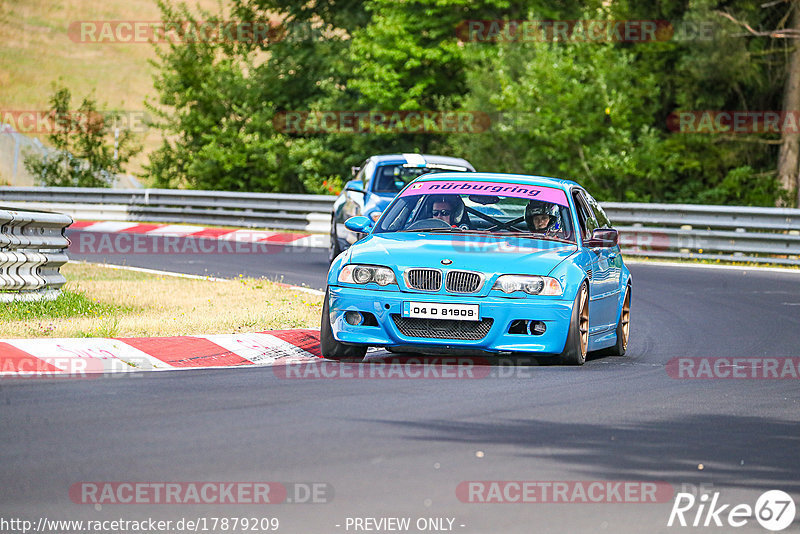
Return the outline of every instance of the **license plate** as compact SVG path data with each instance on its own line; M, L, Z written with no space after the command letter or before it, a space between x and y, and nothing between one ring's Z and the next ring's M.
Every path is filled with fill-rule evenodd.
M480 321L479 305L457 304L422 302L404 302L402 316L410 318L441 319L451 319L475 321Z

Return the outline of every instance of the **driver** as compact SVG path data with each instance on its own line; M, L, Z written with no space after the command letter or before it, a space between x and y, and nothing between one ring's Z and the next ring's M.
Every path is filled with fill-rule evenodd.
M449 226L461 225L465 225L467 221L464 204L459 195L442 195L432 197L430 205L430 219L436 219L440 220Z
M452 202L447 197L442 197L439 199L435 200L432 206L432 218L441 220L449 225L453 224L454 209Z
M553 214L553 204L547 202L536 200L531 200L526 207L525 214L525 220L530 232L539 233L551 233L556 231L557 227L557 216Z

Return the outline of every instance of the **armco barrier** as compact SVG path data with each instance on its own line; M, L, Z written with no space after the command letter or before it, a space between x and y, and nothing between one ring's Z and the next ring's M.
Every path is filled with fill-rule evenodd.
M625 255L670 258L695 258L800 265L800 209L676 204L604 203L603 208L621 234L622 250Z
M14 300L33 300L56 297L66 280L59 271L60 267L68 261L65 251L69 243L63 232L72 222L71 217L62 214L34 211L19 211L0 208L0 302L8 302Z
M331 208L336 197L319 195L301 195L258 193L240 193L212 191L145 189L52 188L32 187L0 187L0 200L7 204L58 211L80 219L182 223L293 230L323 233L329 232Z
M60 211L80 219L180 223L294 230L322 233L329 233L333 196L146 189L45 188L38 187L0 187L0 200L7 204ZM627 255L672 258L696 258L745 261L800 265L800 209L628 203L604 203L603 207L621 234L622 251Z

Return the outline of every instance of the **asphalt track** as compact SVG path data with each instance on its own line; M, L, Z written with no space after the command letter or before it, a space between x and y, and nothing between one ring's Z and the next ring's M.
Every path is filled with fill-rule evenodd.
M474 504L460 501L455 489L463 481L665 481L677 492L702 485L726 504L754 504L761 493L776 488L790 493L799 507L796 520L785 532L800 531L800 382L796 380L673 379L666 364L675 357L731 357L760 358L800 356L800 274L735 269L725 270L633 264L632 338L628 356L595 358L581 368L551 367L492 368L488 376L474 379L284 379L271 368L148 373L92 380L0 380L0 518L53 519L162 519L230 517L278 517L282 533L366 532L346 527L348 518L410 517L413 533L418 518L455 518L451 531L467 533L538 532L766 532L752 517L742 528L666 526L674 500L657 503ZM69 487L82 481L245 481L316 482L329 484L334 498L326 504L220 505L83 505L70 502ZM284 281L322 288L326 263L324 251L306 250L237 257L200 256L108 257L104 261L198 274L284 277ZM697 505L685 517L693 521Z
M73 243L69 251L69 258L99 263L108 263L205 276L224 277L235 277L241 275L248 277L263 277L293 285L307 285L317 289L324 288L328 266L327 249L297 246L262 244L250 247L246 246L240 247L246 252L217 254L193 253L189 247L175 247L177 251L190 250L186 253L152 254L129 254L122 248L119 253L85 253L80 246L80 231L68 230L67 235ZM144 250L161 251L167 248L163 237L140 235ZM204 243L201 249L217 249L218 240L203 239ZM97 243L106 235L113 241L115 233L95 232Z

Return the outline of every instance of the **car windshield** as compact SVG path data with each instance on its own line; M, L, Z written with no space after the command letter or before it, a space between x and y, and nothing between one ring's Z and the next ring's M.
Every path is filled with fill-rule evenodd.
M575 236L566 195L562 190L548 187L518 184L457 181L447 182L424 181L414 184L405 190L389 207L379 221L373 233L404 232L418 232L471 233L502 236L514 235L575 242Z
M397 165L385 165L378 167L373 178L375 181L373 191L377 193L398 193L409 183L420 176L424 174L446 172L470 172L470 168L446 165L426 167L417 167L399 164Z

